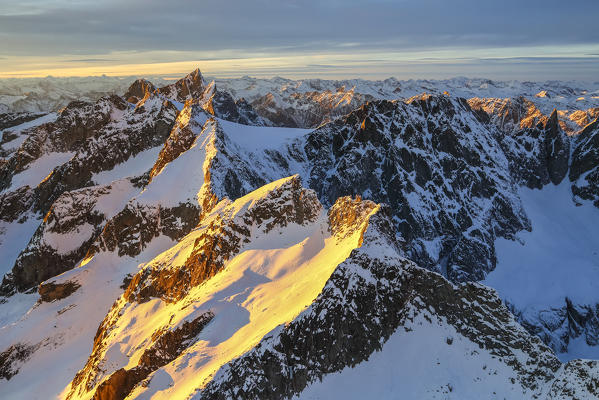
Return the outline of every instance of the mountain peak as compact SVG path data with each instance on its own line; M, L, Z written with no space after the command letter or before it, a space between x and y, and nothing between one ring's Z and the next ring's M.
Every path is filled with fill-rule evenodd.
M556 108L554 108L551 113L547 121L546 126L551 128L559 126L558 125L558 113Z
M124 95L125 99L130 103L136 103L148 95L156 90L155 86L147 80L143 79L137 79L131 84L127 90Z
M199 67L198 67L192 71L189 73L188 73L186 77L191 79L194 80L203 79L202 76L201 72Z
M199 68L197 68L174 83L163 87L159 89L160 93L173 100L180 102L184 102L190 99L197 99L201 98L205 89L205 83Z

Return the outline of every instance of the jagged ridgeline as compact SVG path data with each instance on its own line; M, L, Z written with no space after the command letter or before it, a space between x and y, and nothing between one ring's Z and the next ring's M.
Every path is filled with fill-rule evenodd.
M583 399L599 397L599 367L596 361L578 360L599 354L599 295L594 221L599 221L599 131L596 109L559 109L559 96L546 93L530 98L461 97L440 91L414 96L398 80L349 82L266 80L206 81L197 69L185 77L159 89L147 80L136 80L125 93L108 95L94 102L76 101L52 113L7 112L0 117L0 267L0 392L11 398L117 399L181 398L208 399L358 398L403 393L409 398L444 398ZM548 265L542 278L526 284L531 293L547 293L546 280L567 275L569 267L586 286L562 285L553 294L525 302L508 290L526 274L504 279L509 246L531 247L543 226L543 207L529 200L538 194L552 193L554 203L579 219L580 237L563 244L578 255L563 266Z

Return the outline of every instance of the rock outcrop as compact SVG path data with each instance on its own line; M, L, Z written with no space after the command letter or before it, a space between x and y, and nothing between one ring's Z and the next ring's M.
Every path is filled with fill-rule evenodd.
M124 96L127 102L134 104L137 103L156 90L155 86L150 82L144 79L139 79L134 81L125 93Z
M575 139L574 149L572 155L572 160L569 175L570 180L572 183L572 191L577 201L590 201L599 208L599 120L596 120L585 127Z
M539 123L535 126L523 129L500 137L501 144L509 160L511 173L518 184L532 188L539 189L550 183L557 185L565 178L569 171L570 146L571 138L567 136L559 126L557 118L557 112L556 109L544 123Z
M79 283L72 281L61 282L63 283L46 282L42 284L38 287L38 292L40 295L40 301L45 302L50 302L66 298L72 294L81 286Z

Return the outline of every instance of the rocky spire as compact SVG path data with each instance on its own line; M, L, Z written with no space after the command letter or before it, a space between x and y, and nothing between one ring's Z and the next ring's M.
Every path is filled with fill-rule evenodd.
M183 78L171 85L166 86L160 89L161 93L166 93L167 97L171 97L178 101L183 102L190 99L197 99L202 97L205 87L205 83L199 68L197 68Z
M547 169L549 177L552 183L556 185L560 183L566 175L568 171L568 165L570 149L569 142L567 137L560 128L558 119L557 110L554 108L551 114L545 125L544 143L547 160Z

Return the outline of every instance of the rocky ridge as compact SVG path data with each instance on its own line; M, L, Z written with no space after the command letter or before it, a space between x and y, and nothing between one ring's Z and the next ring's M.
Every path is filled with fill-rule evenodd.
M12 222L19 215L34 219L49 213L56 202L61 203L61 195L95 185L94 176L104 171L108 171L146 151L163 145L173 129L179 110L167 97L172 97L174 101L186 99L198 105L206 115L215 114L250 124L247 115L261 123L258 117L252 114L247 105L243 105L241 115L232 99L223 95L212 85L206 86L200 73L196 70L181 80L167 87L156 89L148 82L138 81L133 83L125 96L129 100L138 100L132 105L119 96L104 97L95 103L74 102L59 112L55 121L34 126L28 130L22 144L16 148L0 165L0 172L3 203L8 205L0 216L3 221ZM92 241L96 238L106 222L107 218L95 218L85 213L97 201L91 192L103 193L105 189L97 188L83 194L90 206L77 211L83 219L94 219L86 222L93 231L69 257L56 257L56 253L65 253L64 249L54 248L39 240L44 228L40 227L16 263L10 276L5 277L2 290L5 294L15 290L24 290L74 266L87 252ZM43 180L27 182L13 182L14 177L33 169L43 160L48 160L52 169ZM186 234L197 221L188 204L163 213L162 221L181 217L192 222L192 226L184 229ZM136 187L143 187L148 179L141 174L130 183ZM195 90L201 90L200 98L192 99ZM31 213L31 218L26 216L27 211ZM81 220L78 225L86 225ZM130 199L134 194L128 193Z

